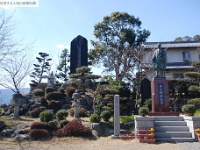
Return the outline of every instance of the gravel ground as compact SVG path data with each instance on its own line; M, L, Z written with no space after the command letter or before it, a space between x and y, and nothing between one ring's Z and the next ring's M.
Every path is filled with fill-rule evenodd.
M178 143L176 144L180 145L181 148L183 148L183 150L200 150L200 142L185 142L183 143Z

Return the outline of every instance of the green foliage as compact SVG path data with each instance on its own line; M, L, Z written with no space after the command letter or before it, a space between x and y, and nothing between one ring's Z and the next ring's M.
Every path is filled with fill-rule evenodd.
M54 121L50 121L47 123L48 127L48 130L53 131L57 130L58 129L57 124L58 126L58 123L55 119Z
M65 95L59 92L51 92L47 94L46 97L47 100L57 100L58 101L64 98Z
M143 116L144 117L148 114L149 110L147 107L140 107L139 110L139 115Z
M68 115L68 111L63 109L64 110L61 110L57 111L56 116L56 118L59 120L57 121L64 120L65 120Z
M193 116L192 115L194 114L195 110L195 106L191 104L187 104L182 106L182 112L185 114Z
M113 12L110 16L106 16L104 17L102 22L97 23L94 27L94 34L98 41L91 41L93 46L94 46L94 49L90 50L89 55L89 57L93 64L98 64L102 63L105 68L106 71L115 71L116 73L116 81L120 81L121 82L123 78L127 76L127 72L131 71L134 67L133 68L135 60L133 56L133 55L135 48L135 47L139 46L143 41L144 43L150 34L151 33L147 30L141 30L141 21L137 18L124 12Z
M66 125L67 125L69 121L67 120L61 120L59 123L59 127L62 128Z
M52 121L53 117L53 114L52 113L47 111L44 111L40 113L39 118L40 116L40 121L45 122L46 122Z
M134 122L134 116L133 115L131 116L120 116L120 122L124 123L133 122Z
M99 123L101 119L100 116L96 114L92 114L90 117L90 122L95 123Z
M101 112L100 117L106 122L108 122L111 117L111 115L110 111L105 110Z
M58 74L56 74L56 77L61 80L66 81L67 81L67 74L69 70L69 68L68 64L70 60L70 58L69 54L68 49L64 49L63 51L62 49L62 52L60 56L60 60L59 64L57 68L58 72Z
M195 92L200 92L200 86L192 85L188 88L188 91Z
M194 114L194 116L196 116L200 117L200 109L197 109Z
M146 99L144 103L144 107L145 105L149 110L150 112L152 108L152 100L150 99Z
M188 100L188 102L186 103L194 105L196 108L200 107L200 98L196 98Z
M49 137L49 132L47 130L43 129L32 129L29 134L31 139L34 140L44 139Z
M200 78L200 73L196 72L186 72L184 75L194 79Z
M36 96L44 96L45 94L45 93L43 89L34 89L32 92L33 95Z

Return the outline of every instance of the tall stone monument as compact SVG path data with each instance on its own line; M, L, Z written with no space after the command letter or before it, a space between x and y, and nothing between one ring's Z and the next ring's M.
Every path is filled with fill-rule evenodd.
M83 37L80 35L79 35L71 41L71 45L70 54L71 55L70 60L70 73L76 73L76 68L78 68L84 66L88 66L88 44L87 39Z
M154 65L154 69L156 73L156 75L152 80L151 84L152 100L152 112L151 112L147 115L152 116L177 116L180 114L177 112L170 112L169 93L168 86L168 82L165 77L166 62L167 56L166 58L166 53L162 47L161 48L161 44L158 44L158 49L155 50L154 53L152 61L153 61Z

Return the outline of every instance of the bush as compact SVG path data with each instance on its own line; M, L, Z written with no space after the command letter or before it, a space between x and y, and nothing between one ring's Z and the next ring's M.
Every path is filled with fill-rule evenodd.
M59 101L64 99L65 95L59 92L51 92L47 94L46 97L47 100L55 100Z
M69 121L65 120L61 120L59 123L59 127L62 128L66 125L67 125Z
M38 118L40 113L45 110L45 107L40 107L36 108L31 111L30 112L30 116L33 118Z
M148 114L149 110L147 107L140 107L139 110L139 115L143 116L144 117Z
M79 117L87 117L87 113L86 109L82 108L79 108ZM74 116L74 110L75 109L71 108L69 113L70 113L71 116Z
M51 87L46 87L45 90L46 95L47 94L51 92L54 92L54 89Z
M144 103L144 104L149 110L150 112L152 108L152 100L150 99L146 99Z
M192 115L194 114L195 110L195 106L191 104L187 104L182 106L182 112L185 114L193 116Z
M111 115L110 111L105 110L101 112L100 117L106 122L108 122L111 116Z
M134 116L133 115L131 116L120 116L120 122L125 123L130 122L134 122Z
M99 123L101 119L100 116L96 114L92 114L90 117L90 122L95 123Z
M48 130L53 131L54 131L58 129L57 125L58 125L57 121L49 121L47 125L48 125Z
M41 105L42 106L47 107L48 105L48 104L47 100L43 97L40 99Z
M52 121L53 117L53 114L52 113L47 111L44 111L40 113L39 118L40 116L40 121L45 122L46 122Z
M194 116L198 116L199 118L200 114L200 109L197 109L194 114Z
M66 88L66 92L69 97L73 97L72 96L76 89L73 87L70 86Z
M196 98L188 100L188 102L186 103L194 105L198 108L200 107L200 98Z
M61 105L54 100L51 100L48 104L48 108L51 109L55 110L54 111L55 114L61 107Z
M46 129L47 130L48 129L48 125L44 124L46 123L40 122L36 122L32 123L32 124L30 128L31 130L34 129Z
M65 136L69 136L84 137L92 137L93 135L92 136L92 131L91 129L86 127L82 124L81 120L77 119L71 121L63 128L64 134Z
M45 94L44 90L42 89L36 89L32 91L32 94L35 96L44 96Z
M31 139L34 140L42 139L50 137L49 136L49 134L47 130L43 129L32 129L29 134Z
M56 119L57 117L58 121L63 120L65 120L68 115L68 111L63 109L64 110L59 110L56 114Z

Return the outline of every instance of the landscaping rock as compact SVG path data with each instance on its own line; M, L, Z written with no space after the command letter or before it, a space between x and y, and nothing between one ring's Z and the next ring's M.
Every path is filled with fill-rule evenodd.
M10 137L15 131L14 129L7 129L3 130L1 134L2 134L2 136Z

